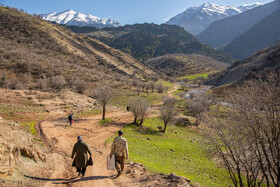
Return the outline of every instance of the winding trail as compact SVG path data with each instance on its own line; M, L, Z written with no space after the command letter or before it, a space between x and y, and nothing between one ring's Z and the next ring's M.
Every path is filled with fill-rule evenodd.
M101 125L97 122L101 120L101 115L95 115L83 120L75 122L71 127L68 127L66 120L61 117L57 116L42 122L39 124L40 134L47 143L51 149L53 158L55 162L55 168L50 177L41 180L46 181L43 186L77 186L81 187L96 186L116 186L114 182L118 182L118 186L130 186L129 184L135 186L135 182L132 181L124 176L114 179L115 171L108 171L106 168L106 158L110 151L109 146L105 145L106 140L114 135L115 133L133 120L132 114L123 112L115 112L107 114L107 118L112 118L113 122L108 125ZM84 178L77 177L75 170L71 165L73 160L70 158L73 146L76 142L76 138L80 135L83 136L84 141L88 144L92 152L94 165L88 168Z
M69 128L66 117L61 114L51 115L48 119L37 124L37 129L38 133L42 138L52 154L52 158L54 161L55 168L49 177L45 178L37 178L35 179L45 181L43 186L48 187L59 186L76 187L88 187L92 186L101 187L128 186L142 186L136 182L124 175L115 179L116 171L108 171L106 167L107 156L110 152L109 145L105 146L106 142L110 137L114 136L116 132L133 121L133 115L130 113L118 111L120 112L112 112L106 114L106 118L111 118L112 120L111 124L101 125L98 123L102 118L101 114L91 116L87 118L77 121ZM73 146L76 142L76 137L82 135L84 141L88 144L92 152L93 162L94 162L93 166L88 167L84 178L78 177L74 167L72 167L72 159L70 158ZM172 92L178 88L178 85L172 88L167 94L172 97ZM152 109L156 111L156 108Z

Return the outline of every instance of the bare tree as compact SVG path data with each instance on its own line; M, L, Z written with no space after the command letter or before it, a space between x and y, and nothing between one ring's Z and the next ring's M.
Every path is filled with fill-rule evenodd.
M71 82L71 86L79 93L83 94L88 87L88 84L84 81L78 78L74 78L76 79L72 79Z
M165 133L168 123L175 117L177 113L175 108L175 104L177 100L176 99L171 97L166 97L168 98L163 98L164 104L160 107L160 111L161 117L162 118L164 122L164 126L163 133Z
M102 119L105 120L105 116L106 108L107 104L110 103L113 98L114 98L115 94L113 90L110 86L105 83L99 83L94 91L91 96L93 98L97 100L102 106L103 112Z
M138 97L134 97L129 99L128 106L129 104L129 109L134 115L134 122L132 122L138 126L141 126L144 121L144 119L147 114L149 106L149 104L147 100L139 96Z
M201 93L193 94L192 92L190 99L186 101L187 108L189 111L195 115L196 119L195 125L199 125L200 122L202 118L204 113L207 111L208 107L208 101L206 93Z
M41 78L37 80L37 87L41 90L45 91L47 89L48 85L48 79L43 79Z
M51 78L51 83L53 87L54 88L59 90L63 88L67 85L67 83L64 77L60 75L56 76L55 76Z
M139 84L138 84L140 88L141 86L142 92L144 92L146 85L144 82L139 82Z
M157 83L155 86L155 88L159 91L157 92L162 93L164 90L164 85L163 87L162 83Z
M186 91L187 91L189 87L188 84L183 84L181 85L185 92Z
M209 129L205 129L206 135L210 141L209 142L213 149L223 161L224 164L228 170L232 181L235 186L260 186L264 181L266 185L280 187L280 108L280 96L279 77L271 75L266 82L260 79L248 82L243 87L238 87L227 92L225 96L225 102L230 103L230 108L222 111L211 109L210 115L207 120ZM247 178L242 178L244 173Z
M179 92L178 95L179 96L182 101L183 99L186 94L185 92Z
M153 81L149 82L148 84L153 94L155 86L155 82Z
M157 82L159 80L159 76L158 75L154 75L150 77L150 80L154 82Z

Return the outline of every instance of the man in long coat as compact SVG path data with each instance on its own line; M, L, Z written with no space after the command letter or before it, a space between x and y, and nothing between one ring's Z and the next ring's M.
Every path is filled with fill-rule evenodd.
M87 152L91 157L91 152L88 147L87 144L82 141L82 136L78 136L77 140L78 142L74 145L71 157L72 159L74 158L74 165L77 169L77 172L79 172L78 176L80 176L82 173L82 177L84 177L86 170L88 158ZM75 159L74 156L74 154L75 155Z

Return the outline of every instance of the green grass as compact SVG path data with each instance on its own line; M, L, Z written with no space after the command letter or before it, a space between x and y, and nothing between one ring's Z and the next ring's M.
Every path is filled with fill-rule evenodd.
M153 94L149 89L149 94L148 94L145 92L140 92L139 96L137 92L138 91L132 90L121 90L119 94L115 97L111 103L114 106L119 107L125 109L128 104L129 98L131 97L140 96L148 100L151 105L160 102L162 98L162 94L158 93L156 93L156 89Z
M100 119L99 124L102 124L100 125L108 123L112 122L112 119L111 118L106 118L105 120L101 120Z
M186 78L190 79L191 80L192 80L198 77L202 77L201 76L205 78L206 79L211 72L207 72L209 73L204 73L192 75L182 76L184 77L179 77L178 80L182 80Z
M166 174L169 174L173 172L179 175L187 177L194 183L198 183L202 186L227 186L230 184L230 180L227 171L223 169L219 169L214 162L207 158L204 145L202 142L202 137L196 132L185 127L181 127L173 125L168 125L166 134L159 133L157 127L163 125L162 119L157 118L145 119L144 128L140 128L133 125L130 125L124 128L124 137L127 138L128 142L131 160L142 163L149 170L153 172L162 172ZM112 139L105 142L108 144ZM150 137L150 141L146 139ZM173 148L175 152L171 151Z
M173 87L173 83L171 83L167 81L160 79L157 83L161 82L163 86L171 88Z
M100 110L90 110L86 111L84 111L78 115L85 117L86 117L98 114L101 114L103 112Z
M22 123L22 126L26 127L29 131L31 134L36 135L37 135L37 133L35 127L34 127L37 122L38 121L33 121L29 122L26 122Z

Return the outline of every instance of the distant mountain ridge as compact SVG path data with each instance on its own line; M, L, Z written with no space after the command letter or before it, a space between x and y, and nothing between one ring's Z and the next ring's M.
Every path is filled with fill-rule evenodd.
M237 59L243 59L249 56L262 49L280 42L280 9L275 11L256 24L247 31L235 39L222 49L221 50L226 52L230 54Z
M271 73L276 73L280 76L280 44L276 44L276 45L269 47L257 52L257 53L241 61L238 61L231 65L225 72L218 76L212 79L205 84L208 84L218 86L228 86L237 84L241 84L246 80L253 79L257 77L258 76L266 77L267 76Z
M265 4L265 5L254 8L237 15L220 20L214 22L209 25L206 30L205 30L197 36L198 39L204 43L205 43L215 48L223 47L224 46L228 44L237 37L244 33L245 32L264 18L269 15L276 10L280 9L280 0L275 0L275 1Z
M98 31L92 32L85 34L85 35L101 41L114 48L119 49L124 52L129 54L138 59L144 62L148 59L169 54L198 54L208 56L217 60L224 62L231 63L234 59L229 55L225 54L222 52L214 49L209 46L204 44L199 41L192 35L187 32L181 27L175 25L171 25L163 24L162 25L150 24L145 23L145 24L126 25L124 26L113 28L104 28Z
M110 27L117 27L122 25L117 21L110 18L100 18L92 15L80 13L81 12L76 12L70 9L59 13L55 12L47 14L41 14L44 20L49 21L55 22L59 24L71 25L80 26L91 26L99 28Z
M198 34L207 28L212 22L223 19L227 17L233 16L241 13L256 7L259 6L263 5L262 3L246 4L241 6L235 7L237 6L227 6L219 5L211 3L204 3L204 4L198 7L192 7L187 9L181 13L175 16L165 23L168 24L173 25L177 25L183 27L184 29L192 34L196 35Z

